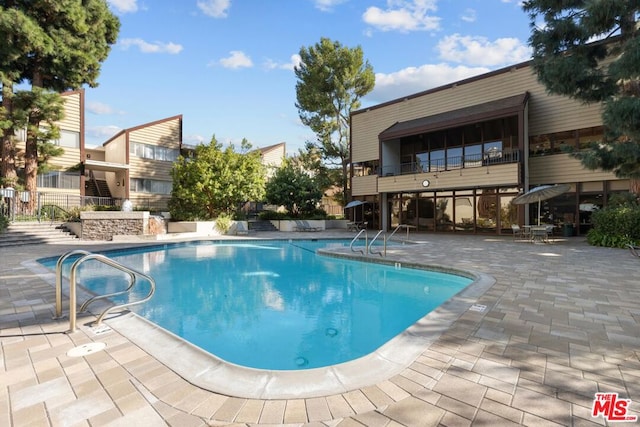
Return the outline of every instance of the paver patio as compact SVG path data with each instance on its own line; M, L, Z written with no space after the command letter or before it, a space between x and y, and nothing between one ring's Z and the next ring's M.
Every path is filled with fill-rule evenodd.
M259 400L220 395L194 386L115 330L97 336L84 324L87 319L80 319L78 332L67 335L68 321L53 321L55 289L31 268L34 259L63 253L80 247L92 251L135 244L78 242L74 247L63 245L37 245L0 249L0 426L97 426L316 425L339 426L532 425L607 425L602 416L590 416L595 392L617 392L621 398L632 399L629 415L640 415L640 262L624 250L591 247L580 237L545 245L513 242L511 237L410 234L420 245L393 246L386 258L400 262L453 267L492 275L497 282L472 302L486 310L467 310L408 367L391 378L345 393L314 398ZM68 356L67 351L90 342L106 343L105 348L82 357ZM346 237L354 235L344 232L315 232L309 237ZM249 238L284 238L282 233L263 233Z

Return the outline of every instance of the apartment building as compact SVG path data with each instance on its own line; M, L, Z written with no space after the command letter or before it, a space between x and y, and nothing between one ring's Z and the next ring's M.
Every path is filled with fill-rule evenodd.
M590 227L590 217L593 210L605 206L612 193L629 191L629 181L616 178L612 173L587 170L564 149L569 146L577 150L589 143L600 139L603 132L600 105L585 105L565 97L549 95L537 79L529 61L516 65L356 111L351 113L351 189L353 199L368 202L364 220L375 228L390 230L401 224L409 225L425 231L498 234L511 232L511 224L528 224L537 222L537 206L511 204L515 197L538 185L566 183L572 187L566 194L542 202L541 221L561 227L570 223L577 234L584 234Z

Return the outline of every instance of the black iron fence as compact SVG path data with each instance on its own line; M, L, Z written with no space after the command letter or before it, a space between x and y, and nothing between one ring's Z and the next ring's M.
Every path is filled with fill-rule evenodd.
M77 194L71 194L55 192L32 192L15 190L11 188L1 188L0 193L0 213L6 217L12 222L23 221L65 221L83 209L99 207L106 207L119 208L122 203L122 199L106 197L81 196Z

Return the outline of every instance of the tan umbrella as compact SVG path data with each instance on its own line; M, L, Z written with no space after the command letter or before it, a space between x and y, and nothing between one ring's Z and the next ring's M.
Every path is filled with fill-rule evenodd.
M568 191L572 187L568 184L558 184L554 185L544 185L536 187L517 197L511 202L514 204L521 204L538 203L538 225L540 225L540 219L541 201L555 197Z

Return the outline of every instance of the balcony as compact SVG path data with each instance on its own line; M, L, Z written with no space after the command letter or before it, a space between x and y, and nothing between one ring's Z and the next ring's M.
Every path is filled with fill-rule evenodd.
M380 176L383 177L426 173L433 173L463 169L484 167L494 165L514 163L519 163L521 156L519 150L490 150L482 154L452 157L445 159L438 159L429 161L404 163L392 165L386 165L381 167Z

